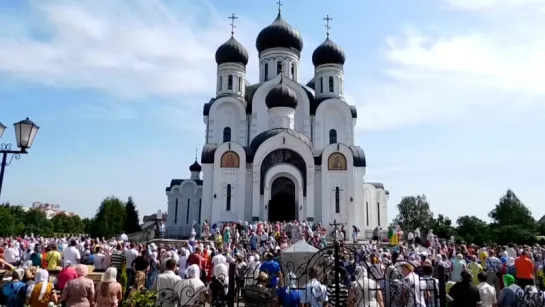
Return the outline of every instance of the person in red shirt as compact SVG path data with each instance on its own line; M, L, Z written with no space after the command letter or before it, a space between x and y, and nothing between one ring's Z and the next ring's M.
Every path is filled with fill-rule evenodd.
M62 291L65 287L68 282L72 280L77 278L78 276L75 269L72 265L70 261L65 261L64 269L60 271L57 278L57 282L56 289L60 291Z
M202 252L200 246L196 246L195 251L195 252L189 255L186 262L186 268L194 264L198 265L200 269L201 268L205 268L206 266L206 259L202 256ZM201 281L203 281L203 283L206 283L206 272L203 270L201 270Z

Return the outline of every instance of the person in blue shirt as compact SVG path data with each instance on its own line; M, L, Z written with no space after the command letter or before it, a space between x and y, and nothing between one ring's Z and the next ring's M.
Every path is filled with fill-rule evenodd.
M21 269L18 269L13 272L12 279L9 283L5 284L2 289L2 293L4 298L4 306L13 307L23 307L25 302L26 294L26 285L21 280L25 272Z
M285 282L283 287L278 288L277 293L278 299L279 297L279 302L280 306L285 307L300 307L300 294L298 289L297 291L296 281L296 277L294 273L290 272L286 277Z
M274 256L269 252L268 251L265 255L265 261L261 264L260 268L260 272L266 272L269 278L269 282L267 286L269 288L276 288L279 278L283 278L282 275L281 271L280 264L274 260Z

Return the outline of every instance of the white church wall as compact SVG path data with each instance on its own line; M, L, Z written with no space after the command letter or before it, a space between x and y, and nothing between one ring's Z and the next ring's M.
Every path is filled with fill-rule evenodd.
M315 69L314 83L315 85L315 94L317 98L323 97L334 96L342 96L344 93L344 79L343 66L336 64L328 64L324 65L321 65ZM330 79L332 83L333 87L334 88L330 88Z
M213 193L212 208L212 222L231 221L241 220L244 218L245 198L246 192L245 188L246 184L246 156L243 147L239 144L232 142L222 144L216 149L214 159ZM230 151L234 152L238 155L239 161L239 167L221 167L222 163L222 158L225 153ZM231 190L230 195L230 208L227 208L227 200L229 186Z
M285 133L281 133L263 142L254 155L253 172L253 197L252 216L256 217L260 216L260 209L264 203L264 199L260 194L260 168L264 158L273 151L284 148L293 150L301 156L305 162L306 166L307 179L306 200L302 205L305 212L305 219L310 217L314 219L314 160L311 149L304 143L300 140L292 136Z
M213 164L203 164L202 167L203 176L202 199L201 219L203 222L206 218L210 223L212 217L213 188L214 166Z
M331 144L322 151L322 178L321 182L322 202L322 221L326 224L333 223L334 220L341 223L353 223L353 219L354 181L353 155L349 148L345 145L341 144ZM328 162L331 154L340 152L346 159L346 170L340 171L328 169ZM336 212L335 196L337 186L339 189L339 213Z
M281 72L287 77L296 81L298 80L299 68L299 56L291 50L286 48L271 48L261 53L259 65L260 65L260 82L264 82L272 79L277 76L280 72L278 65L279 61L282 64Z
M166 226L169 227L182 227L191 226L194 221L198 221L199 215L199 205L201 201L202 193L202 188L198 186L196 182L188 179L183 181L180 185L174 186L168 194L169 203L168 207L169 207Z
M234 97L226 96L228 97L221 97L212 104L209 114L208 141L209 143L220 144L224 143L224 130L227 126L231 131L231 141L246 145L246 115L243 103Z
M314 199L314 203L315 221L320 222L318 221L323 221L323 217L324 217L321 209L323 204L322 193L322 166L320 165L316 165L315 168L315 187L319 188L315 188Z
M321 150L330 144L330 140L329 137L331 128L335 130L337 135L337 143L340 143L348 145L353 145L353 138L352 115L349 107L347 103L338 99L329 99L321 103L317 109L315 117L314 134L314 140L313 142L315 150Z
M251 130L250 140L260 133L269 130L269 114L267 106L265 104L265 99L270 90L280 83L280 76L277 76L259 87L254 95L252 102L252 127L255 123L255 129ZM295 111L295 121L294 130L303 133L308 137L311 138L310 124L310 103L304 89L297 83L289 79L284 79L284 82L296 93L298 100L298 104Z
M244 216L244 220L247 221L251 221L252 219L252 192L253 188L252 179L252 173L251 164L249 163L247 164L246 173L246 190L245 199Z
M365 218L366 228L372 230L376 227L379 226L384 229L388 226L387 207L387 195L385 194L385 190L381 188L377 189L371 184L366 183L363 185L364 195L364 200L363 207L365 215L369 214L369 225L367 225L367 215Z
M216 95L229 94L244 97L245 91L246 76L245 71L245 66L240 63L225 63L218 66L217 71L217 84ZM229 82L229 78L231 78L231 82Z

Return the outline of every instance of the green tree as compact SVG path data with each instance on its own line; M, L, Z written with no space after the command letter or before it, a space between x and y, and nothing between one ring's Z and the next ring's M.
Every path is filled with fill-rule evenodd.
M64 214L56 214L51 220L53 227L55 233L68 233L67 230L68 218L69 217Z
M123 230L126 216L124 203L116 197L111 196L104 199L101 204L96 214L92 225L90 234L94 237L112 237L120 234Z
M83 225L83 232L86 234L90 234L91 232L92 226L93 228L94 219L86 218L85 217L82 221Z
M394 220L394 224L401 225L402 229L406 231L414 231L418 226L423 230L429 230L433 219L433 214L430 210L430 207L425 195L417 196L413 196L403 197L401 201L397 206L399 212Z
M7 237L12 236L16 234L15 229L16 221L9 207L3 205L1 206L0 207L0 236L3 237Z
M53 223L49 220L44 212L37 209L31 209L24 215L24 233L27 234L31 233L43 236L49 236L53 234L54 228Z
M141 229L139 221L139 213L137 209L132 198L133 197L129 197L127 202L125 205L125 210L126 216L124 228L125 233L132 233L140 231Z
M522 243L534 243L537 229L537 224L530 211L518 198L512 190L507 190L504 196L502 196L498 203L492 211L490 211L489 216L492 220L490 227L490 229L494 242L501 244L506 244L511 242Z
M504 226L509 225L529 228L535 230L536 222L530 211L518 198L512 190L507 190L506 194L501 198L499 202L491 212L490 210L489 216L492 220L493 224Z
M69 222L68 233L75 234L80 234L84 233L85 227L85 226L81 218L77 215L72 215L74 216L69 216Z
M446 217L441 214L440 213L437 217L432 219L431 222L430 228L433 229L434 234L438 236L439 238L448 239L452 236L454 236L456 231L452 224L451 218L447 217Z
M458 218L456 223L457 225L456 232L460 240L468 244L476 244L481 245L486 243L490 241L489 232L489 228L488 224L484 221L480 219L475 216L469 216L465 215Z

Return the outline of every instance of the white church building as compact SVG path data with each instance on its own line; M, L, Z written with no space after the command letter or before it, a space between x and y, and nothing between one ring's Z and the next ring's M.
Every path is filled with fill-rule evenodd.
M232 36L216 51L217 75L216 95L203 107L203 119L206 129L200 164L196 161L189 167L191 174L190 179L173 179L166 189L168 204L167 232L187 231L194 221L201 224L205 219L212 223L232 221L284 221L293 220L318 222L326 225L335 222L355 225L365 232L379 226L386 228L388 224L387 205L389 194L382 183L366 182L365 177L367 165L363 149L354 144L357 113L355 106L348 104L344 97L344 73L345 55L343 50L328 37L314 50L312 57L315 70L313 79L305 83L298 79L303 41L300 33L283 19L280 10L277 18L260 32L255 42L259 55L259 83L251 84L247 81L246 66L249 60L247 50Z

